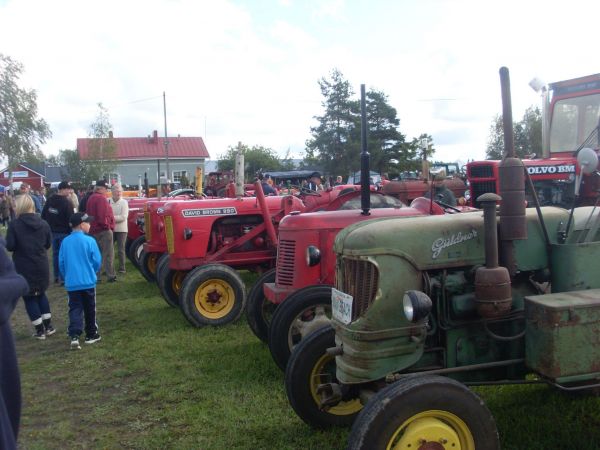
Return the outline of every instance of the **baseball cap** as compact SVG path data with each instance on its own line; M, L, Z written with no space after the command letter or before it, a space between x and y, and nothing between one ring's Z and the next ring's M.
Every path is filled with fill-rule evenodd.
M93 217L88 215L85 213L78 212L80 213L74 213L70 218L69 222L71 226L71 227L75 227L79 225L84 222L91 223L89 222L93 221Z
M66 181L61 181L58 186L58 190L67 189L71 189L72 187L70 182Z
M107 187L107 182L103 179L96 181L95 187Z

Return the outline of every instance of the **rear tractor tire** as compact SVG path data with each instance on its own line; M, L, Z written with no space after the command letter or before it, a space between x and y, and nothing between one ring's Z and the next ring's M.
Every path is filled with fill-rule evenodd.
M226 325L238 319L244 310L246 298L244 282L235 270L223 264L208 264L194 269L188 273L183 281L181 293L179 298L181 310L188 321L195 327L200 327L209 325L216 326Z
M262 341L268 343L269 330L271 319L277 307L277 305L269 301L264 294L263 287L265 283L274 283L276 276L276 269L271 269L261 275L250 290L246 304L246 318L252 332Z

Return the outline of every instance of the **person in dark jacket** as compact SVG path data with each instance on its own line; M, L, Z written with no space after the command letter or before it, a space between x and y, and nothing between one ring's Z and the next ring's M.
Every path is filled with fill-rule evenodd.
M45 204L41 215L44 220L49 224L52 234L53 268L54 282L57 283L61 282L60 274L58 264L58 257L61 241L70 233L71 229L69 223L69 219L73 212L73 207L70 200L70 195L73 189L68 181L62 181L58 186L58 192L52 195Z
M6 241L6 248L13 253L13 259L17 272L25 277L29 285L29 292L23 296L28 315L35 328L35 333L33 337L42 340L56 332L52 325L50 306L45 292L49 284L49 266L47 252L51 245L51 233L49 225L38 215L34 213L35 207L30 195L20 195L16 201L16 220L10 222L7 232Z
M28 293L28 286L26 280L16 272L13 264L4 250L5 244L4 238L0 237L0 292L3 292L0 296L0 449L15 450L20 419L21 399L20 378L13 337L9 320L12 313L20 296Z

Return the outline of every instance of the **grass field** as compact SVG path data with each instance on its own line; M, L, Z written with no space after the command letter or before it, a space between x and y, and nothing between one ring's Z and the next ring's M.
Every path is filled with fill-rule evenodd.
M41 342L31 338L31 329L21 300L12 320L18 349L23 389L23 411L19 442L22 449L157 448L192 449L344 449L348 430L314 431L297 418L288 404L283 385L283 375L272 361L267 347L256 339L244 321L222 328L193 329L178 310L169 307L162 299L156 286L147 282L129 265L128 274L116 283L98 285L98 321L103 341L92 345L82 345L82 351L71 351L65 332L67 323L66 294L62 288L53 287L48 291L57 334ZM545 386L528 385L478 388L477 392L483 397L496 418L504 449L600 449L600 398L564 395ZM248 275L246 279L249 286L255 278Z

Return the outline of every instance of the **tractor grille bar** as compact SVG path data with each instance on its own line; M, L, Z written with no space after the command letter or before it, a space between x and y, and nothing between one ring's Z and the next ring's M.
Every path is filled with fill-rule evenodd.
M167 245L168 253L171 254L175 253L174 238L173 225L171 216L166 215L164 216L165 234Z
M338 276L336 282L342 285L337 288L353 297L352 320L358 319L370 306L374 301L377 291L379 274L376 265L367 260L360 260L343 257L342 262L342 277Z
M285 240L280 240L278 250L277 263L276 282L278 285L291 286L293 285L295 271L294 270L295 241Z
M489 181L471 181L471 187L473 195L473 204L478 208L482 208L478 201L477 203L477 198L481 195L487 193L496 193L496 183L493 179Z
M145 234L146 241L150 241L152 238L152 230L150 216L150 214L147 210L144 214Z

